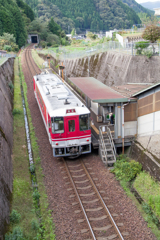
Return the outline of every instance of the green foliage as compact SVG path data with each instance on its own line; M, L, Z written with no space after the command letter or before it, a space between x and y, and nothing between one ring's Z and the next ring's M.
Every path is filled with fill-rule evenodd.
M155 25L151 25L147 26L143 32L142 37L144 39L148 40L152 43L153 43L160 38L160 27L159 27Z
M18 115L20 115L22 113L20 109L18 109L14 108L12 114L13 116Z
M89 29L94 32L101 30L108 30L116 28L130 28L133 24L137 24L141 23L140 19L133 9L119 0L114 1L110 0L60 0L62 1L56 0L42 0L41 2L37 0L33 1L34 0L25 0L32 8L32 9L36 8L35 11L39 18L44 21L48 21L52 17L57 24L61 26L64 31L69 34L73 28L76 28L76 33L80 32L85 29Z
M32 174L35 173L35 165L33 164L31 164L29 168L29 169Z
M142 54L148 57L149 58L151 58L153 56L153 52L150 50L144 50L143 49Z
M88 32L87 34L87 38L89 38L93 40L95 40L97 37L97 35L92 33L93 32Z
M10 215L10 221L12 225L15 224L16 224L20 222L21 216L17 211L13 209Z
M13 49L12 48L10 45L4 45L3 49L9 52Z
M53 20L53 17L52 17L48 24L48 27L49 31L53 33L54 34L59 35L61 31L61 30L60 26Z
M3 33L1 37L0 35L0 48L1 48L8 51L18 51L18 46L16 44L16 40L13 34L5 33Z
M137 13L144 13L148 15L153 15L154 13L154 11L148 9L143 7L142 5L137 3L136 1L130 0L122 0L122 2L126 4L130 7Z
M33 230L38 231L40 227L39 225L39 221L38 223L37 219L32 219L31 223L31 227Z
M135 49L137 49L136 53L139 55L143 54L142 53L142 50L148 47L149 46L149 42L147 41L138 41L140 42L136 42L135 45Z
M118 180L123 180L123 179L127 181L129 181L133 180L138 173L140 173L140 172L142 168L141 164L140 164L134 160L130 160L127 158L123 156L120 156L119 159L118 158L115 164L114 165L114 169L110 171L113 172Z
M8 235L5 235L5 240L25 240L25 237L24 237L22 229L20 227L16 227L12 230L14 231Z
M14 86L12 82L8 82L10 83L8 84L10 89L13 90L14 88Z
M33 21L34 19L34 13L32 9L25 3L21 0L16 0L17 4L23 11L30 20Z
M73 28L71 34L72 37L75 36L75 28Z
M22 15L17 5L14 1L8 0L4 0L6 1L0 1L0 18L1 32L1 36L4 32L5 33L13 34L16 40L17 45L20 47L22 47L25 43L27 36L25 26ZM18 41L21 34L23 37L23 43Z
M134 186L135 188L141 196L145 201L158 217L160 217L160 186L159 182L157 182L148 174L150 173L141 172L137 177L135 181L134 182Z
M39 200L40 196L40 195L37 189L35 189L32 195L34 200L36 201Z
M147 215L149 215L151 221L157 225L159 224L159 220L152 211L150 206L146 203L144 202L142 205L142 207L144 211Z

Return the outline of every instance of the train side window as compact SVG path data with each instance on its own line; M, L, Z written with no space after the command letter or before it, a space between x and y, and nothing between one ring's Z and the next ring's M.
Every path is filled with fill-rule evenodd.
M64 133L64 124L63 117L55 117L53 121L52 119L52 133L56 133L54 134L60 133Z
M75 121L73 120L69 120L68 122L69 132L74 132L75 130Z
M89 118L89 114L83 114L85 115L80 115L79 117L80 131L90 130L88 129L90 129Z

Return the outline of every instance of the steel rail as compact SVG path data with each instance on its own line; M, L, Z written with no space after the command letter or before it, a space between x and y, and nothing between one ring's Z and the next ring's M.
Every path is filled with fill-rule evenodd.
M25 57L28 68L30 70L30 74L31 78L31 80L36 73L37 75L37 72L35 68L35 62L34 61L31 54L32 46L28 46L30 47L26 48ZM31 63L32 61L32 66L31 68L31 64L28 63ZM36 66L38 69L39 69L37 65Z
M81 200L77 191L76 187L72 178L68 167L65 160L63 158L63 160L65 164L65 166L67 170L67 172L69 176L73 186L75 192L79 201L81 207L86 219L88 225L92 235L93 239L96 240L96 238L93 231L88 218L86 212L84 208Z
M110 218L110 219L112 223L112 224L117 232L121 240L125 240L124 239L117 226L109 210L104 202L102 197L101 196L101 195L98 190L91 177L82 160L81 162L83 167L89 179L97 194L99 198L107 213Z
M29 52L30 48L30 45L27 49L26 47L25 53L25 57L28 68L30 74L31 80L33 78L32 74L32 70L31 70L29 62L30 62Z

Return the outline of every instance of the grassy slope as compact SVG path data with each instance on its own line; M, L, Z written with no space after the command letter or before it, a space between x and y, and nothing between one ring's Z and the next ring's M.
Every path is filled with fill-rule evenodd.
M32 239L36 236L36 232L31 229L31 223L32 219L36 218L36 215L34 209L32 196L32 192L30 174L28 168L29 168L27 148L26 144L26 140L24 124L24 118L23 113L21 93L20 86L20 81L18 69L18 59L16 59L14 69L15 76L14 83L14 109L19 110L19 114L14 114L14 129L13 136L14 140L13 153L13 171L14 175L13 188L13 197L12 208L18 211L21 215L21 220L18 226L23 227L24 233L28 239Z
M39 153L39 148L37 143L37 139L35 135L34 127L33 127L31 115L30 110L28 105L27 96L27 84L26 84L22 70L22 66L20 64L22 82L24 94L25 101L28 119L30 131L30 135L32 148L33 152L35 168L36 168L36 176L38 184L38 190L40 194L40 201L41 219L41 223L43 231L43 236L45 240L53 240L55 239L54 228L53 220L51 216L51 212L48 207L49 206L48 202L45 188L44 183L44 179L43 170L41 166L41 161Z

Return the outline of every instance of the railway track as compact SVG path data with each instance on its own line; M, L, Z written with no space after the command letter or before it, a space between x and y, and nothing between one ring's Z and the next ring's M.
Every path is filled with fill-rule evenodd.
M100 192L98 189L98 185L95 184L96 179L92 178L92 172L87 171L92 169L90 167L86 168L85 164L81 160L79 165L74 160L74 164L70 165L67 161L63 160L65 165L66 170L72 184L72 188L67 189L70 191L73 189L75 194L76 195L72 194L71 197L76 197L78 201L73 203L73 205L77 205L79 201L79 203L81 208L84 215L84 219L78 219L78 223L85 223L82 225L86 227L81 230L82 235L89 231L91 239L97 240L114 239L116 240L119 239L123 240L124 239L107 206L105 202L108 197L102 197L103 191ZM41 72L37 65L35 63L32 57L31 53L33 46L29 46L25 51L25 57L28 70L29 76L32 79L34 75ZM79 213L79 210L76 211ZM119 224L122 225L124 224Z
M37 74L41 73L41 71L34 61L32 57L32 52L31 54L33 47L33 45L29 45L25 50L24 54L25 54L26 63L28 68L28 72L30 76L31 79L33 79L33 76Z
M134 239L150 240L156 239L146 231L146 227L144 231L144 222L140 219L139 215L135 214L135 207L129 203L119 189L119 185L115 182L109 173L103 175L104 170L100 160L92 154L85 157L83 156L76 160L72 161L53 158L53 155L44 126L38 107L35 100L32 81L34 75L41 72L35 63L30 52L32 47L28 47L24 52L23 59L23 69L28 90L28 100L31 111L33 124L35 128L37 139L40 149L42 165L45 178L44 177L48 197L50 204L50 208L53 212L52 215L56 225L56 231L57 239L62 240L66 239L81 240L89 240L93 239L102 240L123 239L127 240ZM109 212L106 209L105 205L106 205Z
M123 227L123 223L116 223L108 208L113 206L107 206L106 202L108 198L107 199L106 193L102 190L97 189L100 188L100 184L96 183L99 180L96 178L94 178L94 173L88 162L88 167L84 164L83 160L74 162L68 162L63 159L66 171L72 185L72 188L68 188L67 191L73 191L74 189L74 193L69 196L74 199L76 198L79 202L75 201L71 204L74 206L79 203L82 213L83 211L84 219L78 219L78 223L86 222L87 228L81 230L81 234L90 231L91 239L98 240L110 240L112 239L117 240L119 239L124 240L121 232L124 231ZM116 217L116 212L112 214ZM79 213L79 210L74 210L78 213ZM126 235L125 231L123 235ZM120 231L119 228L123 229Z

